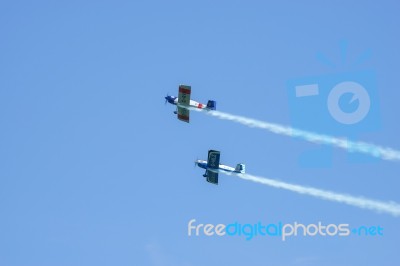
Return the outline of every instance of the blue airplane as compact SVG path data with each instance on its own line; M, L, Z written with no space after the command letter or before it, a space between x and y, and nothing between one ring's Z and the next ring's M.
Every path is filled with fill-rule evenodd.
M191 93L191 86L184 85L180 85L179 88L179 93L178 97L172 96L167 95L165 98L166 102L170 102L169 103L177 106L177 110L173 112L177 115L178 119L185 122L189 122L190 110L186 107L189 107L210 110L216 110L216 101L210 100L208 101L207 105L194 101L190 99Z
M203 177L206 177L207 182L218 185L218 174L221 173L225 172L238 173L244 174L245 172L245 164L240 163L236 165L236 168L235 168L218 163L220 162L220 152L215 150L209 150L208 153L208 159L207 161L201 160L197 160L196 159L195 164L201 168L206 169L206 171Z

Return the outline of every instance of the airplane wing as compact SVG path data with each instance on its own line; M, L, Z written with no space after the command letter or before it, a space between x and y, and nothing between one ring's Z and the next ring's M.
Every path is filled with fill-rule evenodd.
M207 168L213 169L217 169L219 168L220 156L220 152L215 150L209 150L208 153Z
M190 113L189 109L183 108L185 107L181 107L178 105L185 105L189 106L190 104L191 87L186 85L180 85L179 88L178 102L177 113L178 119L185 122L189 122L189 119Z
M183 107L178 106L177 109L177 115L178 119L185 122L189 122L189 119L190 113L189 109L187 109Z
M207 170L206 173L207 178L207 182L218 185L218 173L217 173Z
M208 154L207 167L209 169L217 169L219 168L220 156L220 152L215 150L209 150ZM206 172L207 178L207 182L213 183L214 184L218 184L218 173L216 173L212 171L207 170L207 174Z
M180 85L179 87L178 104L183 105L188 105L190 104L191 86L184 85Z

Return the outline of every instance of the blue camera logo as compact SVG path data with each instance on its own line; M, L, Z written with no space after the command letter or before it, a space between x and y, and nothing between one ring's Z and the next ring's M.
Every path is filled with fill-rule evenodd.
M378 94L377 96L376 77L375 72L371 70L356 71L290 79L287 83L290 113L293 127L339 137L348 138L354 140L358 140L363 133L374 131L380 128ZM326 167L331 166L333 150L330 146L318 146L316 149L306 152L299 157L300 164L307 167ZM353 161L363 162L372 160L364 155L349 154L349 158Z

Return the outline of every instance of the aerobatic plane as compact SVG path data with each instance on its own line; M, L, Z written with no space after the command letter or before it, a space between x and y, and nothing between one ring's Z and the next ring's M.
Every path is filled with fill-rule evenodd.
M180 85L179 88L179 92L178 97L172 96L167 95L165 98L166 102L169 102L170 104L177 105L177 110L173 112L177 115L178 119L185 122L189 122L190 111L189 108L190 107L209 110L216 110L216 101L210 100L208 101L207 105L194 101L190 99L191 93L191 86L184 85Z
M203 177L206 177L207 182L218 185L218 174L221 173L225 172L238 173L244 174L245 172L245 164L240 163L236 165L236 168L220 164L220 152L215 150L209 150L208 153L208 157L207 161L201 160L197 160L196 159L195 164L201 168L206 169L206 171Z

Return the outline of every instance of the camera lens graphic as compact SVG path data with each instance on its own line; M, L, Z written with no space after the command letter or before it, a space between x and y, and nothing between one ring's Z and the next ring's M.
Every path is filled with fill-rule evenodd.
M368 93L363 86L358 83L349 81L345 81L338 84L333 88L329 94L327 102L328 109L330 114L334 119L340 123L350 125L355 124L361 121L365 118L368 113L370 109L370 98ZM353 96L350 102L351 103L357 100L359 101L358 108L353 112L344 112L341 108L339 102L340 98L344 95L349 93L353 95Z

